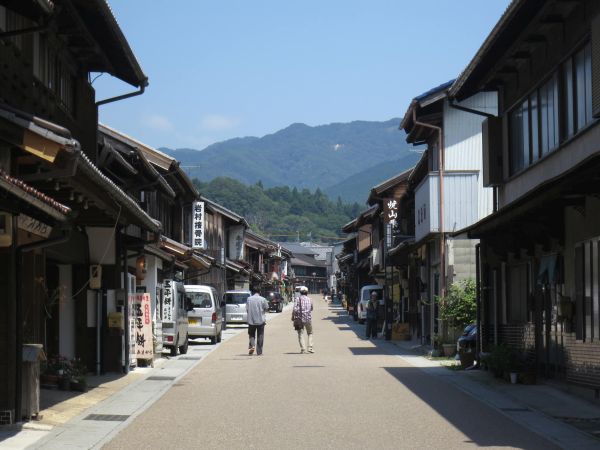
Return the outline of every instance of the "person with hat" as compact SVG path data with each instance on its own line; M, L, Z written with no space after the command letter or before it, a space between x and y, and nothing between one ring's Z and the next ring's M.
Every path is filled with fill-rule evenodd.
M308 295L308 290L304 285L300 289L300 296L294 300L292 319L295 328L298 334L298 338L300 346L301 353L314 353L313 342L312 314L313 306L312 301ZM304 330L306 330L307 338L307 342L305 345Z

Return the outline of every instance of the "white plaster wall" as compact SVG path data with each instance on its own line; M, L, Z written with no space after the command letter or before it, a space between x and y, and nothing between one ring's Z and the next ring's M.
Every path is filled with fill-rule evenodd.
M90 252L90 264L100 264L113 265L116 263L115 256L115 244L113 228L95 227L86 227L87 235L88 233Z

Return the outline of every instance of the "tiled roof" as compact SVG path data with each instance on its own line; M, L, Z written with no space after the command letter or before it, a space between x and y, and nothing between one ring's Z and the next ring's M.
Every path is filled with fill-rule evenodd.
M11 176L2 170L0 168L0 183L5 189L7 184L17 189L28 196L36 199L55 210L64 215L68 215L71 211L71 209L27 184L19 179Z

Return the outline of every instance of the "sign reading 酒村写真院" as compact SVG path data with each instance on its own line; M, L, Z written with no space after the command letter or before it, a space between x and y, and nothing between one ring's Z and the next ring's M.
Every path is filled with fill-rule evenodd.
M192 226L191 230L192 236L192 248L197 249L205 249L205 203L200 201L193 203L192 216Z

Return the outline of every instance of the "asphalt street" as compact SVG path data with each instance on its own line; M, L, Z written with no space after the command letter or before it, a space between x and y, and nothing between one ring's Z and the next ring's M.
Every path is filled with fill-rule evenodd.
M354 323L342 310L326 305L319 296L313 296L315 307L313 319L315 354L301 354L288 309L266 324L264 352L262 356L248 355L247 333L243 332L221 344L103 448L108 449L156 448L259 449L305 449L309 448L352 449L453 449L483 447L494 448L551 449L558 447L492 408L437 377L428 374L397 355L396 347L388 342L363 340L364 326Z

